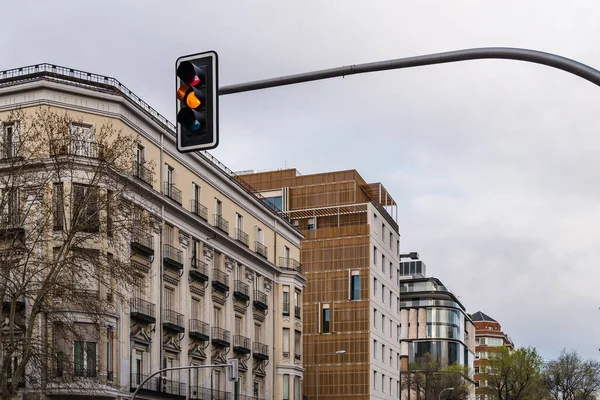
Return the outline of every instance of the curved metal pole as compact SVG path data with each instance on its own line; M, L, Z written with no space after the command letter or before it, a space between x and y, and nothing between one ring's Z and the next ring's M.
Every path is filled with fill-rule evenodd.
M172 367L159 370L155 372L149 376L142 382L137 386L132 396L131 400L135 400L138 392L141 387L145 384L153 377L163 372L168 371L190 369L212 368L219 367L226 367L231 364L224 363L226 364L199 365L195 366L188 366Z
M453 391L454 389L454 387L449 387L451 388L446 388L444 389L439 393L438 400L441 400L441 396L444 391Z
M554 54L535 50L517 48L497 47L487 47L459 50L376 62L353 65L321 70L275 78L225 86L219 89L219 95L224 95L287 85L371 72L463 61L481 59L506 59L530 62L544 65L562 70L578 76L600 86L600 71L574 60Z
M337 351L331 351L333 352L328 352L322 355L316 364L316 400L320 399L319 398L319 378L318 371L320 363L325 356L334 354L338 354Z

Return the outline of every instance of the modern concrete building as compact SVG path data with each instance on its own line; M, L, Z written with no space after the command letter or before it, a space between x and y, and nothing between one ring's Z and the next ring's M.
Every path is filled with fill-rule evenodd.
M430 358L440 361L442 365L451 365L457 363L472 370L474 363L475 339L475 327L465 308L452 291L445 286L440 280L426 275L426 265L421 261L408 261L400 263L399 285L400 289L400 325L398 334L401 348L401 360L402 373L408 372L411 365L416 362ZM403 398L413 398L407 393L403 393Z
M71 131L84 134L86 147L62 147L59 154L72 157L82 170L101 159L93 142L101 126L108 122L116 129L140 137L135 168L129 174L133 212L151 221L151 229L132 235L120 243L106 242L102 248L110 250L110 256L129 263L137 271L138 281L133 292L110 289L96 283L89 293L90 301L108 301L112 308L100 327L80 312L76 323L89 330L84 342L74 341L55 326L40 325L40 340L50 343L54 355L71 368L72 374L65 378L57 368L39 379L33 379L37 367L32 365L18 395L28 398L37 395L47 398L67 399L72 397L128 398L147 376L163 367L223 363L229 358L238 358L240 365L239 393L247 399L301 399L301 383L304 375L302 348L302 305L306 280L300 271L300 233L289 219L268 207L249 189L234 179L230 171L207 153L180 154L176 151L174 126L114 78L46 64L0 72L0 119L18 107L30 115L35 107L44 106L80 121ZM227 380L223 368L197 370L193 372L169 372L153 379L143 386L141 398L202 399L230 399L234 390L233 383ZM19 120L2 125L3 143L18 141ZM65 186L87 184L84 177L66 177L58 183ZM48 150L38 161L50 162L58 153ZM11 151L3 151L0 165L17 156ZM108 240L99 230L95 243ZM25 320L31 298L24 298ZM57 200L59 190L48 189ZM363 297L369 291L365 280ZM338 326L328 325L332 333Z
M505 346L510 349L514 349L514 344L508 335L503 332L500 323L483 312L479 311L472 315L472 319L476 329L475 334L476 338L475 359L474 366L476 393L476 400L488 400L493 397L486 393L486 383L485 379L482 375L486 373L486 362L490 354L499 348Z
M380 183L368 183L354 170L301 175L294 169L267 172L240 174L240 178L262 193L268 203L288 214L304 235L301 252L302 272L307 278L302 314L302 325L304 329L304 357L301 362L305 369L303 390L306 399L315 399L318 387L319 399L397 399L399 395L399 348L398 337L399 315L398 259L399 243L396 203ZM344 356L335 353L342 350L346 351Z

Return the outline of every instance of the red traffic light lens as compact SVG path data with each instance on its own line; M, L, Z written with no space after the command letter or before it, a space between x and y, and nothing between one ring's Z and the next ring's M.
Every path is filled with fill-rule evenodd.
M177 75L182 81L188 85L193 86L197 86L206 82L206 75L203 67L199 67L188 61L181 63L177 69Z

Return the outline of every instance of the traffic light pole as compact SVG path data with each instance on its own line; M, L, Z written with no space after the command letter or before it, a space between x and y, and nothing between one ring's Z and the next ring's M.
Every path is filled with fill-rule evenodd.
M230 85L219 88L218 95L225 95L282 86L357 74L438 64L480 59L506 59L530 62L544 65L562 70L578 76L600 86L600 71L577 61L554 54L534 50L515 48L495 47L475 48L396 59L333 68L245 83Z
M232 363L230 359L228 363L221 364L199 365L182 366L178 367L172 367L159 370L155 372L142 381L136 388L131 399L131 400L135 400L139 390L141 388L153 377L157 375L167 371L184 370L198 369L207 368L216 368L229 367L230 369L234 369L235 372L230 372L230 375L234 375L237 384L237 370L238 366L237 363Z

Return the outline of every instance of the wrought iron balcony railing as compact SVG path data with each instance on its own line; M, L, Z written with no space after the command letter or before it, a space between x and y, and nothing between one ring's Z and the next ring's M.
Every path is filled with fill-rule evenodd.
M190 386L189 391L189 400L232 400L232 393L215 389L211 389L210 387ZM239 398L243 400L243 395ZM260 400L261 399L256 398L256 400ZM251 399L255 400L254 398Z
M267 258L268 251L266 246L261 243L257 241L255 241L255 252L266 258Z
M252 349L251 346L251 339L240 335L234 335L234 340L233 347L234 345L234 350L240 353L246 354L250 353Z
M139 229L137 229L132 232L131 237L131 247L147 256L150 256L154 254L153 239L153 235L143 232Z
M143 163L136 161L134 165L133 175L134 177L151 186L152 186L154 178L153 177L153 171L145 165L147 163Z
M228 221L224 219L221 215L215 214L214 215L214 226L226 233L229 234L229 226Z
M300 319L301 319L301 307L299 306L295 306L294 308L295 312L294 315L295 313L295 318Z
M182 251L168 244L163 244L163 262L167 267L171 267L177 269L182 269L183 267Z
M250 297L250 292L249 285L240 280L236 280L234 283L234 293L233 293L235 298L245 301L248 301Z
M131 300L130 310L131 318L140 320L151 323L155 323L156 319L155 304L151 303L140 298L135 298Z
M167 377L156 376L156 377L151 378L140 388L140 392L154 392L161 395L181 397L185 398L186 394L186 384L178 381L168 379ZM132 373L131 376L130 387L130 391L134 392L149 375L137 373Z
M218 327L212 327L211 330L211 341L212 343L220 346L227 347L230 345L230 333L228 330Z
M173 200L180 205L182 204L182 192L172 183L166 181L164 182L163 183L163 194Z
M197 259L196 257L192 257L190 261L190 276L195 279L203 281L208 281L208 264L202 261Z
M253 355L254 357L259 359L266 360L269 358L269 349L268 345L258 342L254 342L253 345Z
M184 332L185 330L184 320L184 316L181 314L169 309L163 309L162 319L163 327L170 330L177 332Z
M201 204L198 200L192 199L190 201L190 211L194 214L207 221L208 219L208 214L207 207Z
M249 246L249 235L240 229L236 229L236 240L242 243L243 244L247 247Z
M206 341L210 338L210 325L207 323L197 319L189 319L189 334L191 337Z
M97 159L104 158L104 147L99 143L91 141L86 141L75 139L55 139L50 141L50 156L74 156Z
M212 273L212 285L217 289L224 291L229 291L228 276L226 273L220 270L215 268Z
M255 307L265 310L268 308L268 299L267 295L263 292L259 290L255 290L254 293L253 303Z
M286 257L279 257L279 267L284 269L296 271L301 273L301 263L294 259Z

